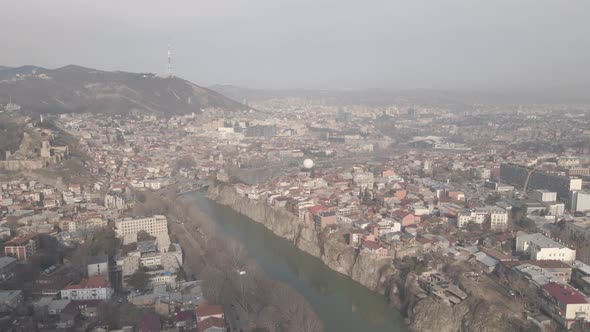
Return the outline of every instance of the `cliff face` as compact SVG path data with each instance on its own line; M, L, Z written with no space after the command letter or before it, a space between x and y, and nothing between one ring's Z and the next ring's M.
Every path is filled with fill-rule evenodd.
M412 322L410 326L413 330L420 331L435 331L444 332L467 331L497 332L504 331L515 331L514 326L510 324L510 319L501 314L497 314L499 310L493 306L489 306L485 301L469 298L461 303L452 307L445 305L441 305L430 298L426 298L419 301L414 305L409 314Z
M262 201L253 200L240 196L232 187L222 185L209 187L208 196L221 204L226 205L255 221L264 225L276 235L290 241L299 249L321 259L326 265L335 271L346 275L363 285L372 290L384 294L391 276L397 271L392 269L389 259L376 260L364 255L357 253L355 249L347 245L344 241L344 234L337 232L330 234L324 233L319 236L313 228L300 221L297 216L282 209L275 208Z
M345 243L343 232L317 234L312 227L303 223L294 215L284 210L275 208L262 201L251 200L238 194L232 187L225 185L209 186L208 197L219 203L227 206L257 222L263 224L276 235L290 241L299 249L321 259L331 269L348 276L366 287L387 297L391 304L402 312L408 319L410 328L415 331L438 331L442 332L461 331L510 331L514 330L505 319L484 301L470 298L453 307L437 302L430 298L418 300L415 295L420 292L415 275L411 273L404 278L393 267L390 259L375 259L359 253Z

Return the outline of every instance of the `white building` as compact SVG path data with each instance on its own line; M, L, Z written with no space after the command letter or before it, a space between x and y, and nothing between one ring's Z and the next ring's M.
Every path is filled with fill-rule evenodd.
M126 204L124 199L120 196L118 195L114 195L107 194L104 198L104 206L108 209L115 209L119 210L124 209L126 208Z
M565 204L560 202L545 202L544 204L547 208L547 214L553 216L559 216L564 214L565 210Z
M590 191L574 191L572 194L571 205L570 209L574 212L581 212L590 211Z
M553 202L557 201L557 193L551 191L540 189L538 190L534 190L532 194L532 198L540 202Z
M386 234L391 233L400 232L402 227L400 222L395 221L386 219L383 219L383 220L377 223L377 232L376 236L380 237Z
M172 272L168 271L161 270L159 271L152 271L148 272L148 273L152 287L160 285L165 285L173 287L175 287L176 283L176 274Z
M115 224L117 236L124 238L124 243L129 243L137 241L137 232L144 231L153 236L157 237L165 234L167 237L168 231L166 217L161 215L154 215L154 216L142 218L128 218L117 220Z
M61 291L61 299L78 300L105 300L110 298L113 294L113 290L106 278L102 275L96 275L83 280L78 284L69 285L62 290Z
M107 281L109 280L109 276L108 257L105 255L101 255L99 256L95 256L90 258L87 264L87 272L89 277L100 275L104 276Z
M575 260L576 256L576 251L569 248L539 233L534 233L532 234L526 234L517 236L516 241L516 251L519 252L529 254L532 260L556 260L570 262Z
M457 216L457 223L458 227L462 228L471 222L481 225L488 220L490 223L490 228L493 230L501 230L506 229L508 222L508 212L500 207L493 206L489 206L484 208L466 209L459 212Z
M161 266L164 271L176 272L179 269L183 262L182 250L179 244L175 243L171 244L172 250L164 249L166 250L160 250L155 242L144 241L138 243L138 247L137 250L131 251L125 257L121 257L117 262L117 264L121 269L124 277L125 276L131 275L141 267L153 268Z
M570 167L571 166L576 166L580 164L580 159L576 157L559 157L557 160L557 164L560 166Z
M63 193L62 191L62 196L63 200L66 205L73 204L74 204L75 200L74 193L68 191L64 191Z
M354 172L353 175L353 183L357 186L362 190L369 189L369 190L373 189L374 181L374 177L373 173L369 172Z

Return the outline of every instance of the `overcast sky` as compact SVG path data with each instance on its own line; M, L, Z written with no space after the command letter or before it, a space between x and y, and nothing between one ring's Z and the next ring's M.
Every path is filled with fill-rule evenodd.
M514 90L541 89L580 90L590 86L590 0L430 0L189 0L185 1L155 0L4 0L1 5L0 32L0 64L11 66L31 64L53 68L69 64L76 64L101 69L164 73L166 66L167 43L172 42L174 74L202 85L223 84L269 88L348 88L437 89Z

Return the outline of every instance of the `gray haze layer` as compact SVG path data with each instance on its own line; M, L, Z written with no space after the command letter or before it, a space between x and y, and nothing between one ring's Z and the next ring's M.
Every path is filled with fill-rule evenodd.
M336 89L379 87L393 89L424 89L514 91L549 91L574 95L584 94L590 83L590 1L584 0L501 0L487 1L459 0L405 1L383 0L219 0L202 1L104 0L99 1L61 0L41 1L3 1L0 22L0 64L11 66L31 64L53 68L69 64L75 64L103 69L164 73L166 66L166 44L173 43L174 73L202 85L219 83L268 88L292 88L296 87Z

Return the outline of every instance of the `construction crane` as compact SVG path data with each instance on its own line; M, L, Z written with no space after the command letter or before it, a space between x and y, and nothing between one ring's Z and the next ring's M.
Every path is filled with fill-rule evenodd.
M522 193L523 197L526 197L527 195L527 189L530 178L532 174L537 168L539 166L534 166L528 173L523 187L523 191Z

